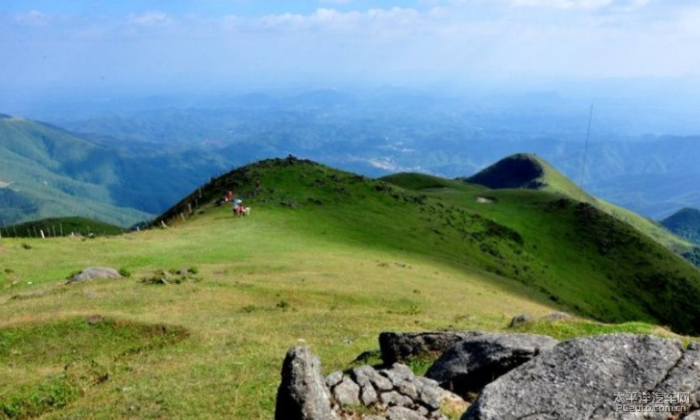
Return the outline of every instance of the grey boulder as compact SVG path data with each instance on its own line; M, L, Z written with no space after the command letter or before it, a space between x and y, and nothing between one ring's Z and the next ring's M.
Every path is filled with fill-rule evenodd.
M552 349L558 342L552 338L547 336L528 334L486 334L466 339L458 342L441 356L428 370L426 377L435 380L444 388L464 397L469 393L479 392L482 388L502 375L530 360L544 351Z
M700 420L700 411L694 411L684 418L684 420Z
M112 268L104 267L88 267L72 277L65 283L67 284L80 283L100 279L117 279L122 278L118 271Z
M509 328L513 328L515 327L532 321L533 319L532 317L526 314L522 314L520 315L514 316L511 320L509 324Z
M357 384L348 377L344 377L340 383L333 388L333 396L336 403L340 406L352 406L360 404L360 386Z
M633 401L640 393L669 392L690 392L693 405L693 394L697 396L700 391L700 362L697 351L692 349L684 350L678 341L662 339L643 335L618 334L576 339L560 343L550 351L544 353L486 386L476 401L463 416L461 420L514 419L672 419L678 413L666 412L624 412L620 404L643 406L642 401ZM690 406L690 411L697 409Z
M289 350L283 363L281 375L282 379L278 390L275 416L275 420L327 420L335 418L332 412L329 392L321 373L320 360L305 347L296 347Z

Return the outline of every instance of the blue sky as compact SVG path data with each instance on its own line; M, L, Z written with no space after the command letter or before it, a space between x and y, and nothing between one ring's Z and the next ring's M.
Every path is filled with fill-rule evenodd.
M315 1L277 0L117 0L72 0L68 1L46 0L4 0L1 7L5 12L14 13L21 13L31 10L40 10L46 13L87 15L144 13L149 11L158 10L177 15L188 14L195 14L209 16L237 15L249 17L288 13L305 14L311 13L320 7L332 7L338 10L359 10L400 7L407 7L425 9L430 7L430 3L412 0L397 0L393 1L377 0L337 0Z
M146 91L175 89L190 90L307 83L329 86L342 83L415 84L516 83L529 80L550 81L605 79L664 79L694 82L700 75L700 4L685 0L329 0L305 1L273 0L1 0L0 9L0 92L23 92L59 89Z

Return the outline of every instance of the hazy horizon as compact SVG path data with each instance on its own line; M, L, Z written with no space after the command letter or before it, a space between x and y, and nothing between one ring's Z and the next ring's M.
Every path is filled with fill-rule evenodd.
M353 85L447 86L539 86L557 90L569 83L636 80L659 81L680 90L696 81L700 71L700 31L695 23L700 15L700 5L680 0L332 0L302 1L260 0L181 0L119 1L82 0L67 2L44 0L9 0L0 5L0 57L5 64L0 69L0 90L17 95L72 90L87 92L214 92L219 90L307 85L326 87Z

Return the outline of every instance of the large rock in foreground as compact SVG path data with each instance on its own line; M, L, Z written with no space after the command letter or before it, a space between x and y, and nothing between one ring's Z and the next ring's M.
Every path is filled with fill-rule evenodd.
M390 366L395 363L404 361L410 358L420 356L438 356L451 347L457 342L464 339L474 337L484 333L476 331L434 331L432 332L405 333L391 332L382 332L379 336L379 343L383 361L385 365Z
M536 419L540 420L569 419L678 419L678 410L683 408L691 412L698 409L698 397L700 393L700 353L695 346L684 351L679 342L647 336L620 334L576 339L561 343L548 352L544 353L486 386L480 396L464 415L461 420L514 419Z
M100 279L118 279L123 277L120 274L116 269L105 267L88 267L72 277L65 284L80 283Z
M484 334L458 342L443 354L428 370L426 377L435 380L444 388L464 397L469 393L475 393L480 392L482 388L504 374L534 358L544 351L552 349L558 342L554 339L547 336L528 334Z
M332 414L330 396L329 391L321 374L320 360L304 347L296 347L289 350L283 363L282 372L282 380L278 390L275 416L275 420L330 420L335 418Z

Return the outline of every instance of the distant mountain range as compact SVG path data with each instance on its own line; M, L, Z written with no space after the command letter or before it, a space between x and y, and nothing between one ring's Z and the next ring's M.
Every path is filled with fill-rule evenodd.
M180 103L168 108L159 101L157 109L122 110L111 114L105 109L94 115L76 112L77 118L59 118L62 128L6 116L0 120L0 162L11 162L0 168L0 194L6 207L0 210L0 225L42 217L80 214L125 226L154 216L170 206L193 187L236 166L262 159L292 154L374 177L404 171L421 172L450 178L471 176L504 156L525 151L541 156L596 197L655 219L662 219L682 207L700 207L700 191L691 187L700 184L700 137L656 136L623 136L614 134L612 122L600 117L595 121L588 152L584 159L585 117L569 105L563 110L549 97L523 97L516 103L469 102L461 99L438 100L429 95L398 93L352 95L337 91L315 91L284 98L258 94L216 98L194 104ZM73 196L89 199L78 206L70 205Z
M49 217L66 216L81 216L101 220L121 226L127 226L150 218L170 205L185 191L206 180L207 174L225 166L212 157L196 150L172 154L162 145L151 147L145 145L129 149L101 143L50 125L6 115L0 115L0 215L0 226Z
M120 204L112 196L110 188L120 184L121 180L115 170L124 163L113 151L55 127L19 118L2 115L0 119L0 200L0 220L3 225L44 217L81 215L92 218L111 221L125 226L150 216L145 212L137 210L126 203Z
M683 207L700 207L700 190L690 189L688 185L700 185L700 136L679 136L663 135L662 127L628 114L625 107L599 107L594 115L588 150L584 144L589 105L551 95L511 95L507 97L439 97L431 94L387 91L351 94L339 91L328 90L307 92L286 97L255 94L206 99L173 107L134 112L121 112L78 119L63 118L59 124L73 131L112 143L131 145L135 143L163 144L172 149L200 150L239 165L261 159L292 154L371 176L379 176L404 171L422 172L450 178L472 175L499 159L523 151L535 153L550 162L564 174L596 196L654 219L660 219Z

